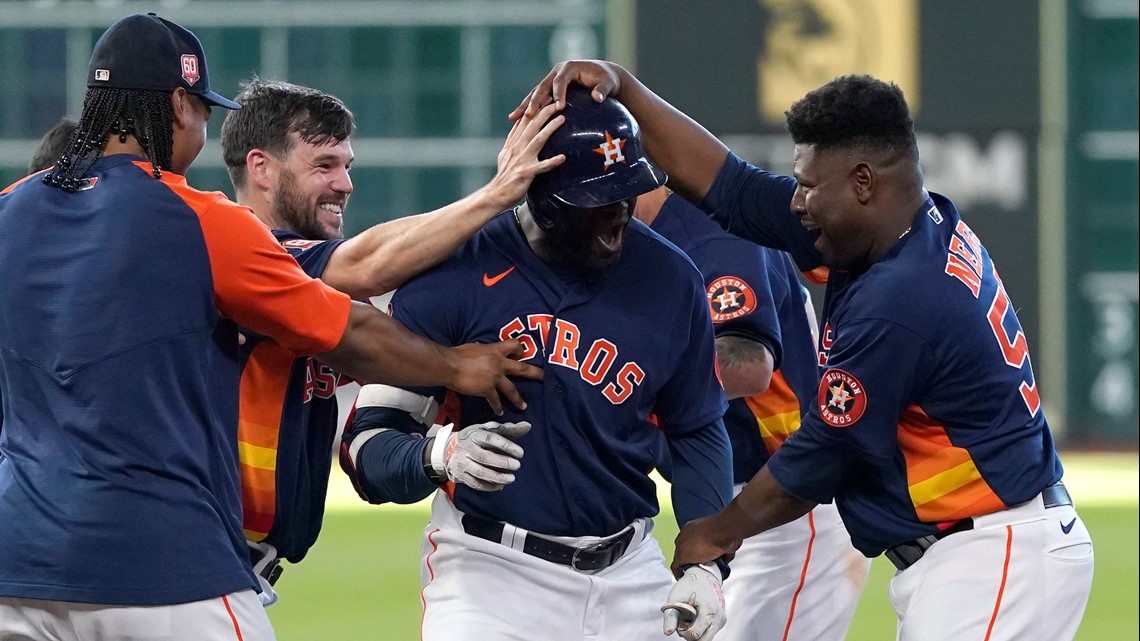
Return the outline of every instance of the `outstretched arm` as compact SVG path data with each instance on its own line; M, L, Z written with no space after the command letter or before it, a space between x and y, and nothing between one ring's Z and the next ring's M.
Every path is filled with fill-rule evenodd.
M645 147L654 162L668 173L670 187L692 202L699 202L710 189L729 151L725 145L702 126L655 94L628 71L616 63L594 60L573 60L560 63L534 88L510 116L514 120L535 114L553 101L559 108L564 105L567 88L572 82L593 89L594 100L601 101L606 95L619 99L639 122Z
M467 344L454 347L444 347L412 332L370 305L353 302L347 326L337 346L331 351L313 356L338 371L362 382L425 387L438 386L447 387L463 394L485 397L497 415L502 413L501 393L518 408L525 409L526 405L509 376L541 380L543 370L513 359L521 350L521 344L514 340L487 345Z
M765 465L727 507L715 516L692 521L683 527L676 540L675 554L671 566L675 576L680 577L687 566L695 564L706 563L735 553L744 539L795 520L810 511L815 505L792 496L783 489Z
M329 285L360 301L390 291L451 255L457 248L497 214L512 207L522 199L534 176L558 166L565 159L562 154L540 162L538 152L564 119L560 116L551 117L556 110L552 106L515 122L498 156L498 171L488 184L460 200L434 211L379 224L344 242L332 254L321 278Z

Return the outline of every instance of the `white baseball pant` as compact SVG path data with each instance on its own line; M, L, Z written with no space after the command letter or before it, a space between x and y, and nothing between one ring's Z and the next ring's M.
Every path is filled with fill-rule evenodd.
M890 597L899 621L897 638L901 641L921 641L973 639L992 641L1005 640L1066 641L1073 638L1084 612L1092 583L1094 554L1088 531L1072 506L1058 506L1045 509L1040 495L1029 502L992 514L975 517L973 529L952 534L932 545L919 560L905 570L897 573L890 583Z
M512 547L466 534L461 526L461 516L444 493L438 491L432 506L432 518L425 531L421 567L423 615L421 637L423 641L536 641L664 641L661 608L675 581L666 568L660 547L650 533L652 521L645 518L625 554L610 567L588 574L525 553ZM574 540L562 537L550 537L563 543Z
M728 622L716 637L716 641L843 641L869 573L871 561L854 548L834 504L821 504L803 517L745 540L731 563L731 574L723 584ZM736 494L745 486L737 485Z
M12 639L23 641L210 641L275 641L275 633L255 591L249 589L218 597L183 604L154 606L123 606L0 597L0 641Z

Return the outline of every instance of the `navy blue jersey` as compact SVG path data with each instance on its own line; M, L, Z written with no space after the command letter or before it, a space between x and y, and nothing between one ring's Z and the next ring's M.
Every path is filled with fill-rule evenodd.
M237 457L238 379L237 323L256 328L298 355L333 349L347 325L349 298L305 276L252 213L217 194L192 190L181 176L166 172L154 180L150 164L125 153L96 160L85 188L72 194L45 185L35 176L0 194L0 261L5 276L0 293L0 396L4 413L0 463L0 596L125 605L160 605L195 601L257 586L242 533Z
M240 349L242 371L238 438L241 469L244 535L250 540L267 542L276 548L279 556L295 563L300 561L317 539L321 527L331 465L331 449L337 428L338 408L335 392L340 380L339 373L310 357L296 358L280 345L243 327L247 340ZM290 231L274 230L273 235L297 261L306 274L314 278L322 276L332 253L344 240L312 241Z
M763 247L726 232L701 211L676 194L672 194L666 199L651 228L681 248L694 262L703 275L712 318L718 336L735 335L760 342L766 346L777 361L768 390L758 395L730 400L724 419L732 444L734 481L741 484L750 480L774 452L800 425L802 412L813 402L819 379L813 330L815 319L809 314L807 294L799 280L799 273L787 253Z
M993 512L1028 500L1061 478L1062 470L1040 402L1023 331L987 251L946 198L933 193L916 213L910 230L885 256L862 273L831 271L825 298L819 357L824 370L815 400L801 427L770 460L769 467L782 486L794 496L817 502L835 499L855 545L870 557L887 547L938 531L963 518ZM701 207L739 235L788 248L811 268L815 235L799 226L789 208L795 180L763 172L731 154Z
M518 338L524 345L523 361L543 364L544 381L516 381L529 406L525 413L506 405L503 417L496 417L482 398L461 397L445 419L461 427L488 421L531 421L533 428L518 441L526 453L514 483L497 492L479 492L462 485L449 488L456 505L462 512L553 535L608 535L637 519L658 513L655 485L649 476L666 442L675 443L714 427L724 439L720 418L726 408L722 389L715 375L715 345L701 275L681 252L635 219L629 225L618 262L591 277L566 283L533 253L510 211L488 224L448 261L403 286L392 299L393 316L412 330L446 346ZM708 483L728 491L727 445L723 443L724 460L707 465ZM416 390L443 400L444 389ZM702 514L713 514L723 504L702 506ZM358 410L357 423L367 425L368 416Z

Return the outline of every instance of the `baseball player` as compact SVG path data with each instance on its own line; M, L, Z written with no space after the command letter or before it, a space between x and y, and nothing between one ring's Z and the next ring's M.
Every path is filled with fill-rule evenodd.
M383 223L345 241L342 220L353 186L351 178L353 115L340 99L320 91L284 82L256 78L246 83L235 100L243 109L228 113L221 129L221 145L238 203L250 207L307 274L361 301L391 290L418 272L447 257L488 220L521 199L532 175L562 161L559 157L539 162L536 156L557 122L543 128L549 113L513 128L499 157L499 171L489 183L466 198L436 211ZM338 372L312 357L296 358L285 347L255 332L243 331L247 338L240 351L242 369L239 435L244 533L250 545L251 560L262 583L262 603L270 605L278 598L273 587L282 571L281 559L299 563L318 537L323 517L338 410L335 392L342 379Z
M811 404L820 380L815 348L815 316L809 297L789 256L728 234L693 205L663 187L639 198L635 216L684 251L702 272L716 334L719 371L730 404L724 419L732 446L735 493L739 493L785 439L799 427L802 412ZM797 520L745 540L732 562L732 579L724 585L729 620L717 640L841 640L845 636L870 568L870 561L855 549L833 503L824 503Z
M343 439L341 461L363 499L373 503L418 501L437 490L423 545L423 640L506 640L663 639L660 603L668 601L663 632L708 639L723 623L722 564L693 565L675 587L651 531L658 508L650 472L666 446L673 459L673 499L679 523L716 511L731 495L729 444L721 419L726 404L714 371L714 337L700 275L683 253L631 217L636 197L662 184L665 178L642 153L637 124L616 100L594 103L584 90L570 93L563 123L539 156L566 155L565 164L534 179L524 205L501 214L443 264L408 283L393 296L392 314L415 331L444 343L518 338L524 345L522 360L545 365L543 383L519 383L531 405L496 418L474 400L435 388L364 386ZM436 418L442 429L427 432Z
M1092 543L1061 480L1062 468L1043 412L1025 336L988 253L947 197L924 190L910 111L898 87L866 76L844 76L810 92L788 110L787 125L795 143L794 178L775 175L747 164L696 123L659 98L620 66L596 60L559 63L512 116L562 98L572 81L594 88L596 100L610 94L622 100L641 121L648 151L673 176L674 188L707 211L728 231L790 252L802 270L829 267L818 352L823 371L814 404L800 426L725 510L715 517L687 525L678 537L674 569L736 551L743 539L803 516L817 504L834 499L855 546L870 558L884 553L899 570L890 584L900 639L1072 639L1080 622L1091 586L1093 563Z
M193 33L152 13L120 19L98 39L92 55L78 135L53 171L28 177L0 193L0 267L5 275L0 292L0 585L0 638L48 640L266 641L275 637L259 598L241 530L237 457L238 323L269 337L297 355L314 354L351 376L394 384L443 384L475 394L520 399L508 374L538 377L542 370L506 358L519 343L444 348L408 331L380 312L306 276L257 219L219 193L197 192L182 176L204 146L211 105L234 110L240 106L211 90L203 48Z

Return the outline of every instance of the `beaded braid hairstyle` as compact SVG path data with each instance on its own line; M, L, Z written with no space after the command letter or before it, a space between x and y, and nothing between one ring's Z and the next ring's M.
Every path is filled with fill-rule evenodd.
M85 183L85 176L92 166L103 154L109 136L118 134L120 142L126 142L128 135L134 136L144 150L153 168L154 178L161 179L161 170L173 171L173 118L168 91L94 87L87 90L79 123L67 147L56 163L56 167L44 176L43 183L70 192L78 191Z

